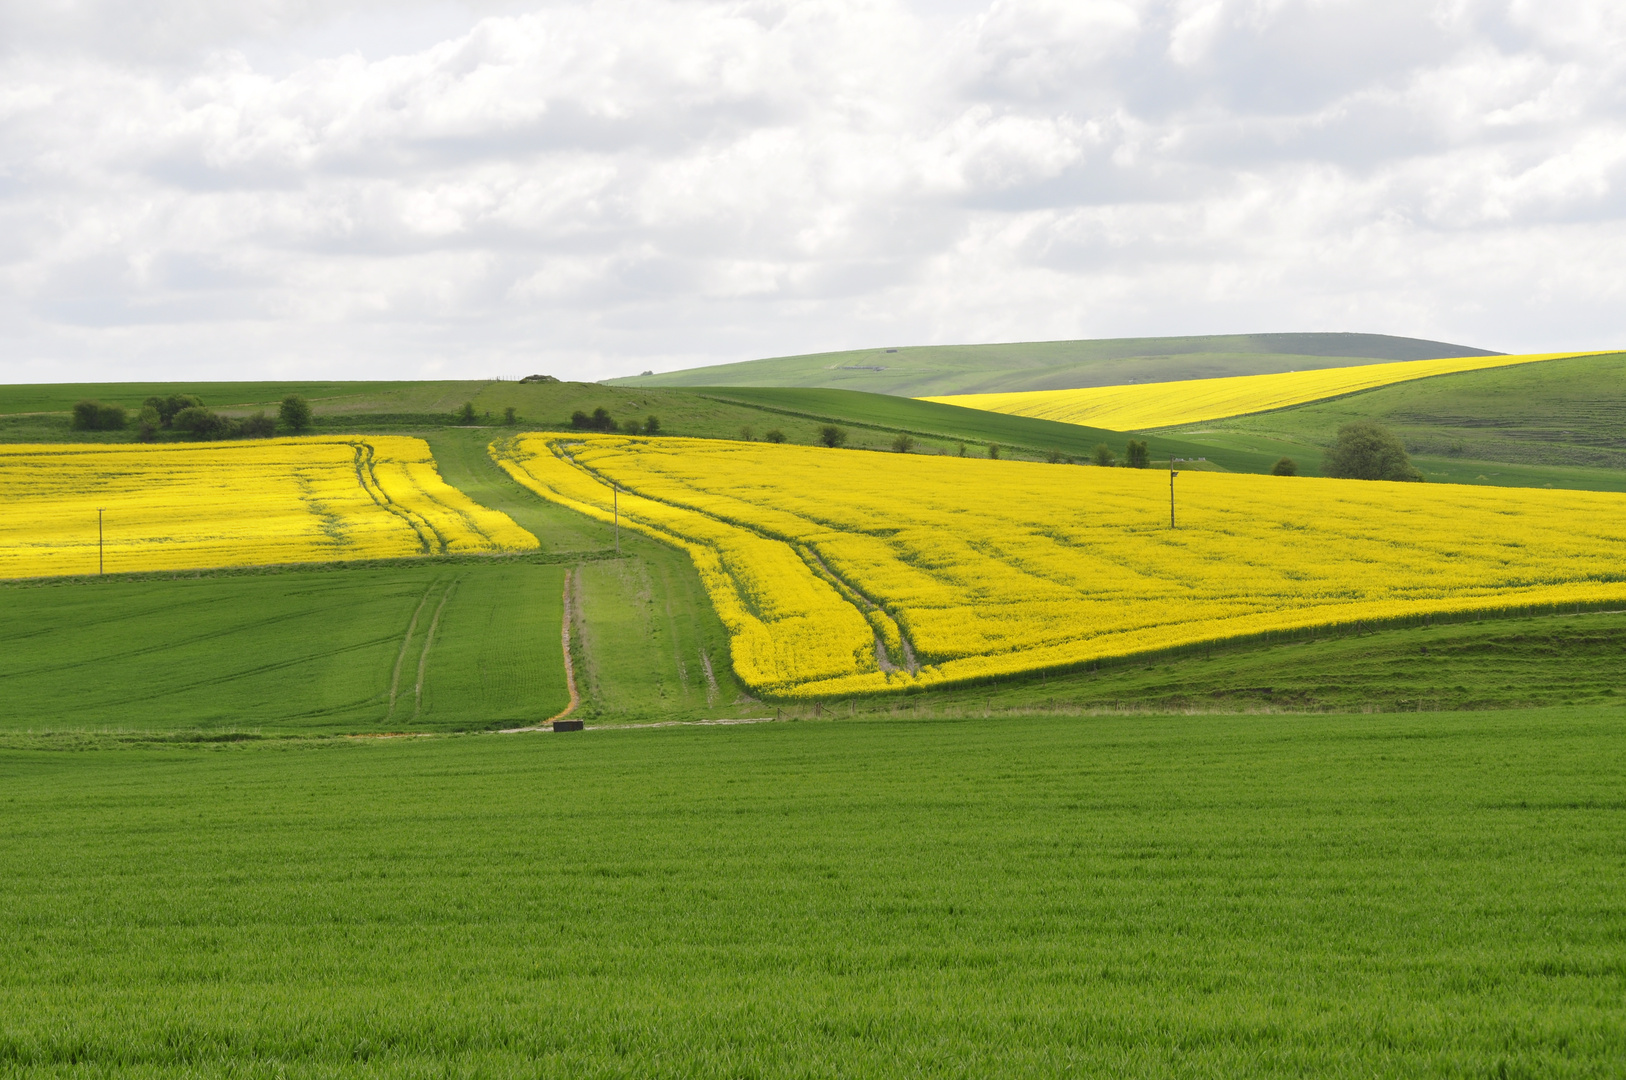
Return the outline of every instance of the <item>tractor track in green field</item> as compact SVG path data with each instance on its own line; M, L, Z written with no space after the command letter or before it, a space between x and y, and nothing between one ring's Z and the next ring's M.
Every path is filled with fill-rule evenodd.
M459 583L459 579L454 579L446 588L436 608L427 631L423 648L419 658L417 674L414 686L414 709L411 720L417 722L422 710L423 689L430 655L443 613Z
M431 580L410 619L392 672L388 709L386 715L386 721L393 718L397 700L401 670L415 632L420 614L437 582Z

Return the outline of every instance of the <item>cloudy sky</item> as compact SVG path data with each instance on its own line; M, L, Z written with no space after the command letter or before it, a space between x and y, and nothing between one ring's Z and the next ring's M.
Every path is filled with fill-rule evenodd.
M813 0L416 3L390 0L0 0L0 381L281 376L468 377L545 372L586 379L762 356L876 345L1286 330L1356 330L1433 337L1513 352L1626 345L1626 6L1612 0Z

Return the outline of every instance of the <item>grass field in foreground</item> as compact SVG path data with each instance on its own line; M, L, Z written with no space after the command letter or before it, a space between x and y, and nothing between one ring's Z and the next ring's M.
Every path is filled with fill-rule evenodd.
M547 735L77 753L0 751L0 1072L42 1076L392 1075L705 1076L1615 1076L1626 1039L1626 838L1619 780L1626 758L1619 708L1449 715L816 723Z
M568 702L560 644L564 567L513 560L356 569L99 581L0 588L6 617L0 625L0 732L98 731L297 734L478 729L536 723L562 710Z

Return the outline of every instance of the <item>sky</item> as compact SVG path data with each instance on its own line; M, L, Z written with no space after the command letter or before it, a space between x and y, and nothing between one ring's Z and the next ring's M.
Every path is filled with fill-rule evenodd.
M419 3L411 0L0 0L0 382L262 378L478 378L538 373L585 380L777 355L895 345L1281 331L1359 331L1426 337L1515 353L1626 346L1626 6L1612 0L938 0L810 0Z

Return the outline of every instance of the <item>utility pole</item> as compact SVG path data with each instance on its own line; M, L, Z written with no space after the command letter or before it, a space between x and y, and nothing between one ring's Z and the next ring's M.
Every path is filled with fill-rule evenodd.
M1175 461L1180 460L1171 456L1170 463L1170 526L1171 530L1176 529L1175 518L1175 487L1174 483L1175 477L1179 475L1174 468Z
M98 571L99 577L105 573L104 542L103 519L104 508L98 508Z
M618 500L619 491L618 484L613 485L613 499L615 530L615 548L618 558L621 553L619 541L619 523Z

